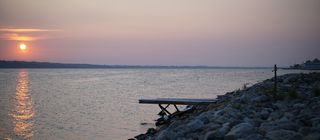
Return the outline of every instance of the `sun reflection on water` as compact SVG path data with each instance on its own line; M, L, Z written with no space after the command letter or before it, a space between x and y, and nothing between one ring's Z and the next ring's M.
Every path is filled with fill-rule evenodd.
M32 139L33 135L33 119L34 115L33 104L31 97L29 93L29 86L28 73L26 70L22 70L19 72L16 90L15 101L15 107L13 112L11 115L13 118L13 123L14 127L13 130L16 135L25 139Z

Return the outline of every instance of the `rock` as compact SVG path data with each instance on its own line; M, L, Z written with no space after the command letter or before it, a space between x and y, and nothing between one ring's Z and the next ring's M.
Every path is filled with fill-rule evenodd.
M216 140L215 132L213 131L209 131L211 132L207 132L204 137L204 140Z
M165 129L167 130L163 130L159 132L161 133L158 133L157 137L154 138L157 140L173 140L177 139L177 137L178 135L171 130Z
M316 117L316 118L311 119L312 125L312 127L320 127L320 117Z
M310 133L311 132L311 128L309 127L303 127L299 129L298 132L302 134L302 135L306 135Z
M229 124L230 123L224 123L222 127L213 131L211 131L204 135L206 136L203 138L207 139L211 139L213 140L218 139L223 139L223 137L224 137L226 133L228 133L230 129Z
M289 84L297 80L297 77L294 75L289 75L284 79L283 80L284 85L285 84Z
M241 123L237 125L232 128L231 131L226 134L224 138L227 140L231 140L243 137L244 136L246 136L250 134L254 131L254 127L250 124L248 123Z
M208 123L210 124L206 124L205 126L207 130L216 130L216 129L221 127L221 125L214 123Z
M260 95L262 96L255 97L250 100L252 102L259 103L268 101L270 99L265 95Z
M179 137L179 138L176 139L179 140L189 140L183 137Z
M149 135L153 135L157 132L156 131L154 128L150 128L148 129L146 134Z
M147 138L145 134L141 134L137 136L134 137L138 140L145 140Z
M295 116L291 113L288 112L284 113L283 117L285 117L289 120L294 120Z
M188 139L189 140L195 140L199 138L200 137L199 133L188 133L184 136L182 136ZM179 138L180 138L180 137L179 136Z
M262 123L260 127L259 126L259 130L263 131L264 132L268 132L274 130L282 129L289 130L297 131L299 129L299 125L298 125L295 123L285 119L281 119L283 120L272 121L274 122L268 122Z
M187 128L188 127L192 130L190 131L195 131L199 129L204 126L204 124L201 120L197 119L194 120L187 124Z
M222 110L215 111L213 117L216 117L214 118L221 116L225 113L225 111L221 109Z
M296 103L298 104L294 104L293 107L293 108L297 109L301 109L305 108L306 105L302 103Z
M255 127L259 127L261 123L262 121L263 123L263 120L259 118L255 118L251 119L252 118L245 117L243 120L243 122L248 123L254 126Z
M282 130L274 130L267 133L266 134L266 138L270 139L271 140L300 140L302 139L302 135L296 132L288 130L284 130L280 129Z
M314 133L310 134L303 138L303 140L320 140L320 133Z
M263 140L263 136L259 134L252 134L244 138L238 139L241 140Z
M265 110L262 110L258 115L261 119L266 120L269 116L269 112Z
M283 114L283 113L278 110L276 111L275 111L271 113L270 114L268 119L269 121L272 120L277 120L281 118Z
M230 122L229 127L231 128L236 125L243 122L243 120L239 120L241 119L237 120L228 121Z
M230 128L230 123L224 123L222 127L223 128L221 128L218 130L221 136L223 136L229 132Z
M246 116L243 120L243 122L248 123L254 126L255 124L255 122L251 119L247 117Z
M277 108L280 110L287 110L288 108L287 104L288 106L288 102L284 101L278 101L274 104L276 107Z
M210 122L214 122L220 124L222 124L229 121L231 119L224 116L220 116L218 117L215 118L215 117L210 118Z

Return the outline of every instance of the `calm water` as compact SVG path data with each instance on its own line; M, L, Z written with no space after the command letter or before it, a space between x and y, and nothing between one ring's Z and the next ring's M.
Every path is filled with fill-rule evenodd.
M246 83L253 84L264 79L272 77L271 69L0 69L0 139L77 139L127 139L146 131L146 129L153 126L153 119L157 118L156 114L159 112L157 105L138 105L138 98L174 97L197 98L215 98L217 95L240 88ZM280 70L278 74L290 73L299 71ZM141 125L141 123L146 123L146 125Z

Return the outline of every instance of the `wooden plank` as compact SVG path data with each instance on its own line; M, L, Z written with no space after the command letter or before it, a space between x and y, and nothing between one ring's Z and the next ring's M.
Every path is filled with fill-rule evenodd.
M144 104L167 104L184 105L205 105L209 104L216 103L216 100L214 99L200 99L184 98L157 98L155 99L139 99L139 103Z

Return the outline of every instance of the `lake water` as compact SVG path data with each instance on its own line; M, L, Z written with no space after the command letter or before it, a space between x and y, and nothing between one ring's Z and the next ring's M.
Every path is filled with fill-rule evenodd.
M52 140L61 139L76 140L81 139L85 140L90 139L127 139L144 132L150 127L154 127L154 119L157 119L157 114L160 110L157 105L146 105L138 104L138 98L145 98L171 97L186 98L214 98L218 95L241 88L246 83L252 84L273 77L272 69L233 69L209 68L207 69L0 69L0 139L45 139ZM287 73L300 72L291 70L279 70L279 75Z

